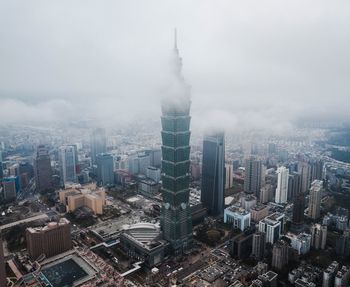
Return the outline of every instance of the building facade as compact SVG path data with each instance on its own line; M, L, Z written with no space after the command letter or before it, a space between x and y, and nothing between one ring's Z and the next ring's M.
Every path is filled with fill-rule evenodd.
M248 193L252 193L258 198L260 198L260 191L262 184L262 177L263 169L261 160L256 159L253 157L251 157L245 160L245 172L244 187L244 191Z
M275 202L279 204L282 204L287 202L288 192L288 183L289 171L286 167L282 166L277 169L277 186L275 196Z
M36 188L37 191L42 192L47 190L51 190L53 188L52 181L52 173L50 155L49 157L48 149L43 145L39 145L36 152L34 156L34 172Z

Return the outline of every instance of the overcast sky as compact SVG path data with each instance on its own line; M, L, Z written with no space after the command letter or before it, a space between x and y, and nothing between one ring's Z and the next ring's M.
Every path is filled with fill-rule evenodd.
M115 126L138 118L158 120L160 113L160 100L167 77L173 45L173 28L178 27L178 45L183 61L183 73L192 90L192 129L202 129L208 126L222 127L228 130L267 129L281 131L297 121L310 120L328 120L349 121L350 114L350 1L293 0L223 1L190 0L176 1L159 0L91 1L84 0L36 1L0 0L0 123L14 123L70 121L95 118L97 125Z

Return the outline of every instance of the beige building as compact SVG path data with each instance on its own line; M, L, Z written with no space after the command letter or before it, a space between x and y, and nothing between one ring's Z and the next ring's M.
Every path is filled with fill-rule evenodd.
M103 207L106 203L105 196L105 190L102 188L97 188L95 184L91 184L85 186L77 185L73 185L69 187L64 190L59 191L59 198L61 203L66 205L67 212L72 212L78 208L84 206L89 208L93 211L95 215L99 215L103 214Z
M251 217L252 221L257 222L258 222L269 215L269 207L263 204L259 203L256 206L252 207L250 211L251 213Z
M49 222L46 226L38 228L27 228L26 232L27 250L29 254L32 259L37 259L40 255L45 254L46 257L51 257L66 251L72 248L71 231L70 233L71 227L70 223L67 219L63 218L58 222Z
M309 204L309 209L308 214L310 218L314 219L314 220L319 218L320 216L320 212L321 200L322 196L323 182L319 180L315 180L311 185L310 191Z

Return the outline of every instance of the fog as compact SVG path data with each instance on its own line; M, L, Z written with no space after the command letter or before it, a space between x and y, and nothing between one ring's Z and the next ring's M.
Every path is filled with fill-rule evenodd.
M203 0L187 1L148 1L104 1L33 1L0 0L0 124L32 124L41 125L86 120L93 121L96 126L115 127L138 121L142 124L146 121L157 123L161 114L160 105L169 78L171 57L173 52L173 31L176 26L178 33L178 46L183 62L183 75L191 87L192 115L192 128L199 131L217 127L228 131L263 130L278 132L287 131L297 123L334 121L349 122L350 98L350 1L286 1L277 0L255 1L207 1Z

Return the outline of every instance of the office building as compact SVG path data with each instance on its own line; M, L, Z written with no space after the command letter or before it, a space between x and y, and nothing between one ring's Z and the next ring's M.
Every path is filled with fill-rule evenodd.
M52 178L52 174L51 161L47 147L43 145L39 145L34 156L34 172L36 188L37 191L42 192L48 191L53 189Z
M76 146L72 145L66 145L68 146L63 146L59 148L59 160L61 171L61 184L63 185L70 182L77 182L77 175L76 171L77 161L77 151Z
M148 166L150 167L147 167L146 172L146 176L150 179L151 179L157 183L160 181L161 177L161 173L160 169L152 166Z
M311 243L311 235L306 233L295 234L291 233L287 233L286 236L290 240L292 248L297 251L298 254L301 255L308 253L310 251Z
M289 258L289 248L288 244L284 241L283 240L279 240L273 245L272 258L272 267L278 270L280 270L288 264Z
M240 198L240 202L242 207L243 208L248 211L249 211L254 207L255 207L257 203L257 199L254 195L248 194L246 195L245 195Z
M230 254L233 257L239 259L245 259L249 257L251 255L252 251L252 242L253 234L248 232L246 233L242 233L238 235L237 235L231 239Z
M342 266L342 267L337 273L335 277L334 286L335 287L345 287L349 286L350 268L346 266Z
M260 191L262 184L263 168L261 160L256 159L253 157L251 157L245 160L245 172L244 187L244 191L248 193L252 193L258 198L260 198Z
M102 186L113 185L114 183L114 165L113 156L110 154L105 153L101 153L96 156L97 172L97 181L98 185Z
M162 101L162 114L161 118L162 128L162 193L163 201L161 209L161 225L163 233L163 237L170 243L172 251L175 256L180 256L191 247L192 239L192 226L191 211L189 201L190 159L190 147L189 143L190 139L190 107L191 103L189 87L185 82L181 73L182 61L175 41L173 57L173 71L174 89L169 89L169 92Z
M60 203L65 204L67 212L73 212L77 209L81 207L88 207L95 215L99 215L103 214L103 208L106 204L105 195L105 191L103 188L97 189L95 185L91 183L91 185L84 186L76 185L59 191L59 197Z
M323 276L322 287L333 287L334 285L335 277L337 273L340 268L339 263L335 261L333 261L323 273Z
M350 231L349 229L345 231L344 232L342 235L338 235L336 238L336 254L340 256L346 257L350 256Z
M267 184L262 187L261 186L260 193L260 202L263 203L267 203L272 201L273 197L273 186L271 184Z
M27 250L30 256L35 261L39 256L44 254L48 258L66 251L72 248L72 244L70 228L71 228L69 221L63 218L58 222L52 222L48 223L45 227L35 228L26 228L26 234Z
M311 171L310 169L311 176L310 174L311 182L312 182L315 180L322 180L323 178L323 166L324 164L322 160L320 159L314 159L310 161Z
M261 260L264 258L266 243L266 234L263 232L257 232L253 234L252 243L252 256L257 260Z
M319 180L316 180L312 182L310 190L309 203L309 211L308 216L313 219L315 220L319 218L320 216L320 212L321 200L322 196L323 182Z
M251 219L251 214L245 210L241 208L234 206L233 206L226 208L224 211L224 223L232 224L233 228L236 228L241 230L242 231L246 230L245 229L250 227Z
M0 286L7 286L6 268L6 264L4 256L4 252L2 239L1 232L0 235Z
M225 178L225 154L224 133L219 133L204 137L203 144L202 176L201 195L201 200L205 207L207 207L209 214L215 216L222 215L224 210L224 200Z
M301 175L301 191L304 193L306 193L309 189L311 181L310 182L311 178L310 172L311 174L311 169L310 165L306 162L299 162L298 165L298 173L302 174Z
M327 237L327 226L318 224L315 224L311 226L311 246L315 249L325 249Z
M266 205L259 203L258 204L250 209L251 217L252 221L256 222L256 223L263 219L264 218L268 216L269 212L269 207Z
M91 154L91 160L93 165L97 164L97 155L108 152L107 151L107 144L106 133L105 129L101 128L94 129L90 136Z
M266 242L273 244L274 243L279 239L282 234L284 230L284 214L276 212L270 215L263 219L259 222L259 228L258 228L260 232L264 232L266 235Z
M289 171L286 167L282 166L277 169L277 186L275 196L275 202L279 204L282 204L287 202L288 190L288 183Z
M296 196L300 193L302 192L302 179L301 174L300 174L296 172L291 172L293 173L289 173L288 182L288 201L293 201Z
M304 220L305 201L305 194L301 192L300 192L294 197L293 204L293 214L292 221L294 225L299 226L303 224Z
M233 165L230 163L225 163L225 189L229 189L233 187Z
M3 191L4 199L7 201L16 199L17 193L16 183L15 178L17 177L6 177L8 178L4 178L2 183L3 185Z

